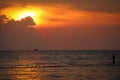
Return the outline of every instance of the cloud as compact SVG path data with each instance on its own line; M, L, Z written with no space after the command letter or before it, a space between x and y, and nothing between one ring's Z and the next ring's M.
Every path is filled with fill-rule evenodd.
M119 0L108 0L110 1L104 0L79 0L81 1L77 4L79 5L76 5L76 9L77 8L81 10L88 11L94 11L98 12L96 11L101 12L106 12L115 13L119 13L120 11L120 4L119 6L120 2Z
M45 20L55 22L60 22L69 21L71 20L66 19L62 19L54 18L48 18Z
M22 49L26 49L30 48L28 49L33 49L37 47L37 46L41 44L38 43L41 43L39 35L38 36L37 31L32 27L28 27L31 26L35 25L35 24L32 18L28 16L29 17L24 18L20 21L16 21L12 19L8 19L5 15L1 15L0 18L0 43L1 47L0 45L0 50L9 50L7 49L11 50L10 49L16 50L20 49L18 50ZM8 22L3 22L6 21Z
M0 9L2 9L12 6L11 4L1 4L0 2Z
M18 4L22 6L25 5L23 6L28 5L33 5L48 6L58 6L62 5L63 8L63 6L71 9L74 9L86 11L105 12L116 13L120 13L120 1L118 0L28 0L30 1L26 0L17 0L17 3L16 0L9 0L9 4L13 5L14 3L14 5ZM2 0L0 3L1 5L2 3L1 9L3 6L3 8L8 6L7 3L8 5L7 1L8 2L7 0Z
M33 20L29 17L24 19L20 21L16 21L12 19L9 20L5 15L1 15L0 18L0 50L33 50L34 48L38 48L42 50L63 50L78 50L76 49L84 50L82 49L86 50L91 49L91 50L96 49L94 50L101 49L114 49L119 50L120 48L120 42L119 44L120 38L119 36L120 32L120 27L114 27L116 26L109 27L103 26L105 27L89 27L76 25L72 25L68 27L58 27L50 28L52 27L44 28L46 27L42 28L42 27L36 31L37 30L31 27L27 27L34 24ZM3 21L7 21L7 23L5 22ZM40 32L38 35L38 31ZM56 21L55 19L54 21ZM27 23L29 24L26 24Z

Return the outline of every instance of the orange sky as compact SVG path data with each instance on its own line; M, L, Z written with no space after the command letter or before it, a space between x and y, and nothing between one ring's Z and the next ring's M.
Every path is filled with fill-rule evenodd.
M64 6L58 7L59 8L53 7L41 6L29 5L25 7L15 6L13 6L6 8L1 11L1 14L5 14L6 15L10 18L12 18L16 20L17 20L17 18L21 15L26 12L33 12L34 14L35 15L31 18L33 18L37 25L37 27L48 27L65 26L75 25L84 26L82 25L91 26L96 26L100 25L105 26L103 25L108 26L113 26L120 25L120 13L113 13L97 12L87 11L77 10L71 9Z
M74 49L73 50L79 49L86 50L96 50L94 49L110 50L114 49L115 50L120 50L120 35L119 37L120 31L120 0L28 0L8 0L1 0L0 3L0 15L6 15L9 19L7 24L7 19L5 26L2 21L4 21L2 18L6 16L0 16L0 46L0 50L10 50L8 49L15 50L31 50L35 48L38 48L42 50L47 50L53 49L65 50L63 49L70 50ZM33 26L36 28L31 28L31 25L32 27L35 21L36 25ZM27 15L32 17L25 18ZM20 20L22 15L23 19L24 20ZM15 19L13 20L10 19Z

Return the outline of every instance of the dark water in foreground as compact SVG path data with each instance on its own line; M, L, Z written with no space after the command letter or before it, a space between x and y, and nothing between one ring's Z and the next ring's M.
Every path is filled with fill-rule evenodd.
M0 54L0 80L120 80L120 51L41 51L37 52L33 51L1 51ZM112 57L112 53L115 53L116 57L116 64L113 65L111 55Z

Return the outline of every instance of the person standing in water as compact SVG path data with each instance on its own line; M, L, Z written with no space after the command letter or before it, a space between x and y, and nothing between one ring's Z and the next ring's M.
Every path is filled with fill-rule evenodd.
M113 54L112 56L113 60L113 64L115 64L115 59L116 57L114 53Z

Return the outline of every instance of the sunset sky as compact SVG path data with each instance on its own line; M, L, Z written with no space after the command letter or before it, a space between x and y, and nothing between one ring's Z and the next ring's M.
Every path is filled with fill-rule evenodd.
M120 1L118 0L8 0L1 0L0 3L0 50L30 50L36 48L43 50L107 50L120 50ZM29 16L32 18L25 18ZM4 17L3 19L3 15L5 15Z

